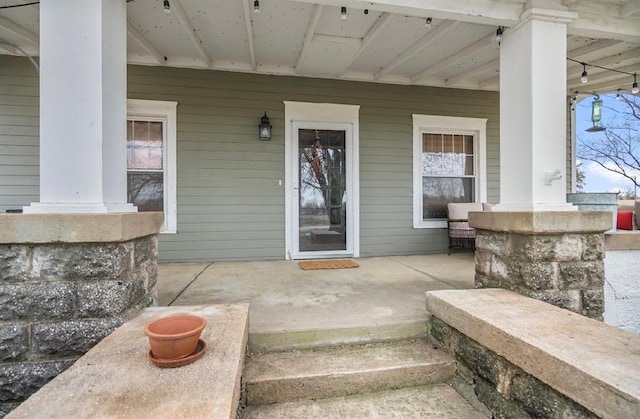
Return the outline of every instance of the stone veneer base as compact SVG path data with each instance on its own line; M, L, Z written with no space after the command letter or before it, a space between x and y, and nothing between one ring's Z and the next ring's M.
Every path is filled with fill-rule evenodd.
M477 288L505 288L602 321L604 306L604 232L611 228L611 214L607 212L582 212L578 211L562 212L475 212L469 214L469 224L476 229L476 274L475 279Z
M142 308L156 304L157 257L157 234L162 223L162 213L132 213L125 214L0 214L0 418L73 363L83 354Z

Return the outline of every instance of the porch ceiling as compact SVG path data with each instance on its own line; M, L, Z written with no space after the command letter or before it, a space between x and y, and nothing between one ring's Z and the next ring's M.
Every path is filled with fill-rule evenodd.
M477 0L462 2L442 0L260 0L260 14L253 11L253 0L202 1L198 0L170 0L171 14L163 13L163 0L130 0L127 5L128 17L128 61L133 64L213 69L246 72L334 78L354 80L492 90L499 89L499 47L494 38L498 24L507 28L516 24L524 8L526 0ZM640 71L640 0L547 0L561 14L572 13L578 17L569 25L567 57L631 73ZM32 55L39 55L39 5L22 7L0 9L0 53L21 55L17 47ZM630 88L633 81L631 76L589 67L589 84L580 84L581 64L567 62L568 90L604 91ZM31 2L31 0L0 0L0 6ZM347 20L341 20L340 6L347 6ZM431 28L425 25L427 16L432 18Z

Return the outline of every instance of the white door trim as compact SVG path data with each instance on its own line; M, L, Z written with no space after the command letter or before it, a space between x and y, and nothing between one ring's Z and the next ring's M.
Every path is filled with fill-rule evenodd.
M294 200L297 196L295 189L297 174L293 172L294 164L297 163L297 154L293 153L296 148L294 144L294 124L299 122L305 125L316 123L321 124L334 123L351 125L351 150L347 154L347 167L351 169L347 174L347 181L350 185L348 196L351 204L350 210L351 228L351 243L347 243L347 249L352 248L353 257L359 257L359 120L359 105L351 105L284 101L285 107L285 259L292 259L296 257L294 253L295 237L296 232L293 228ZM317 257L326 257L331 255L324 253L318 253Z

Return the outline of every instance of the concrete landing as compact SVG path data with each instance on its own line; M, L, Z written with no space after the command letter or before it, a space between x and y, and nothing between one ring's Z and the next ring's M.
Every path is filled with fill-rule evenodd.
M455 375L455 365L453 359L445 353L435 349L426 341L402 341L382 344L357 345L309 351L298 351L250 355L247 360L243 378L246 391L248 405L289 402L306 399L318 399L373 392L447 382Z
M328 399L248 407L241 414L240 419L289 419L312 418L385 418L422 419L426 418L441 419L470 419L487 418L484 414L475 409L452 388L445 383L432 386L416 387L405 389Z
M71 367L42 388L8 415L8 419L27 418L174 418L188 417L235 418L240 394L240 379L244 360L248 329L248 305L233 305L213 306L201 306L149 308L119 328L83 356ZM204 356L190 365L172 369L162 369L155 366L148 360L149 346L147 337L143 334L143 326L154 319L177 313L188 313L203 316L208 322L201 336L208 346Z
M418 337L425 337L428 314L424 308L425 291L445 289L465 289L474 287L474 259L472 254L459 253L450 255L426 255L361 258L355 259L360 266L354 269L305 271L300 269L296 261L220 262L210 263L171 263L158 265L159 305L173 305L250 303L250 343L252 350L268 351L296 347L300 348Z
M478 290L435 291L427 294L427 308L434 316L522 369L536 378L600 416L606 418L640 418L640 336L580 315L506 290L496 289L476 289Z

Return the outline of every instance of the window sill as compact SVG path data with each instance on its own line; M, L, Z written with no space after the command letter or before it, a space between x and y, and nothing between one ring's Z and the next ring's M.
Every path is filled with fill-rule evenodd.
M418 223L414 223L414 229L422 229L443 228L447 228L447 220L428 220L426 221L422 221Z

